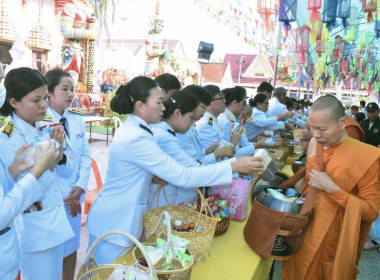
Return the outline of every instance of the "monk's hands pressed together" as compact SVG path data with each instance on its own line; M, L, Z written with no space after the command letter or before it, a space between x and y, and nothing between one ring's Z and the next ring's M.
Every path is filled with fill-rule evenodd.
M314 169L312 169L309 174L309 185L312 187L316 189L323 190L330 193L335 192L341 190L341 189L330 177L327 173L318 171Z

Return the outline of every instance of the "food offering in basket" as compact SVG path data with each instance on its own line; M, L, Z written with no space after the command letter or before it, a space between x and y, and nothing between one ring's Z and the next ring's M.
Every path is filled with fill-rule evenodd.
M178 269L185 269L189 267L193 262L193 257L190 252L187 248L189 241L183 238L177 237L179 236L172 235L174 254L173 255L172 250L167 250L163 259L163 257L165 250L169 246L164 239L158 238L155 245L143 245L149 256L152 262L152 265L158 270L165 270L170 271L176 268L173 266L174 260L178 260L182 266ZM143 256L138 259L138 263L143 266L148 268L147 262Z
M163 211L156 226L147 239L143 244L143 247L152 263L153 266L157 274L158 280L178 279L182 280L190 279L192 267L194 263L194 258L188 247L190 241L186 239L172 234L170 216L168 212ZM145 257L139 248L135 247L133 255L139 268L148 269L148 265ZM162 230L159 238L157 236L157 231L161 225Z
M303 205L305 198L296 192L294 188L284 189L265 188L257 197L257 201L263 205L269 208L280 212L284 212L294 214L299 214ZM277 236L275 240L273 248L271 254L273 256L283 257L290 256L293 252L291 247L287 244L285 239L287 230L288 231L292 229L284 228L282 227Z
M210 207L215 220L217 221L215 232L215 236L221 235L227 231L230 224L231 214L230 216L230 211L229 209L227 200L221 198L221 197L214 195L210 195L206 200Z
M184 206L196 211L199 211L200 207L199 209L199 205L197 201L194 201L190 203L182 202L177 205L179 205Z
M148 254L144 247L135 237L128 233L114 230L106 233L97 238L87 252L84 262L79 271L77 280L118 280L122 279L129 280L154 280L158 279L155 271ZM95 249L98 244L107 237L112 235L119 235L129 239L136 245L135 250L138 248L139 252L146 259L147 265L145 268L141 268L136 265L128 266L124 263L120 265L118 264L109 264L97 265L94 256Z
M186 239L190 241L188 248L194 258L194 263L199 263L206 260L209 256L211 246L215 232L216 222L211 216L211 211L201 191L197 188L201 203L198 211L192 209L181 205L169 205L148 210L144 215L144 226L147 233L155 232L154 229L161 215L165 210L169 213L173 221L180 220L182 224L190 226L194 222L194 231L183 231L183 227L181 230L173 232L173 234ZM163 231L160 230L156 234L158 238ZM203 214L205 211L207 215Z

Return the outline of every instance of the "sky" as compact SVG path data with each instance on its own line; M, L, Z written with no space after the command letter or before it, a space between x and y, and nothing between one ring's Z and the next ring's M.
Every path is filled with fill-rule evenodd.
M161 0L161 7L160 12L164 22L164 28L161 34L162 38L171 39L178 39L182 42L187 59L197 60L197 49L200 41L203 41L214 44L214 52L210 60L222 59L225 53L237 53L256 54L257 50L254 47L247 44L240 38L230 32L223 26L212 19L196 5L192 1L178 0ZM156 0L119 0L119 4L116 11L115 23L111 28L111 38L124 39L145 39L150 29L150 23L155 13Z

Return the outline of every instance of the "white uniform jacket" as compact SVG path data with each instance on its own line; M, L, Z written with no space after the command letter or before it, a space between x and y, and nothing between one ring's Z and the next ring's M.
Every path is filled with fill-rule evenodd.
M20 268L20 251L16 231L14 225L14 221L19 214L20 214L33 203L42 198L44 190L42 185L40 185L34 176L30 173L26 175L17 183L15 183L0 159L0 231L4 231L0 236L0 254L1 258L0 265L0 279L5 280L14 280L16 277ZM52 176L49 170L44 176Z
M274 117L284 113L289 112L284 104L281 104L277 98L275 97L274 97L269 100L269 105L268 110L266 113L268 117Z
M258 136L259 134L260 133L266 130L272 130L272 131L285 128L284 122L280 121L279 120L278 122L276 117L267 117L267 115L256 107L252 107L252 112L251 121L246 123L245 127L247 131L247 136L249 140L254 138Z
M198 134L201 145L203 149L207 149L213 143L222 141L224 139L227 141L224 136L222 128L218 125L217 118L210 113L206 111L204 115L196 124L196 130Z
M307 117L305 122L304 118L303 120L304 117L300 115L297 111L294 111L294 113L291 119L294 123L295 124L299 127L301 128L305 128L307 120Z
M232 172L230 163L221 163L217 165L186 168L164 152L153 139L153 135L145 121L131 114L121 125L110 148L110 159L105 182L101 191L90 208L87 222L89 233L97 237L111 230L127 231L139 239L143 233L143 215L147 208L149 199L150 187L153 174L168 182L181 187L194 187L204 185L210 185L229 184L232 180ZM122 246L126 246L130 243L126 239L116 236L105 239L107 241Z
M28 252L35 252L47 250L63 243L74 235L66 216L62 193L68 188L67 184L62 180L52 175L51 171L46 171L44 175L39 181L43 190L43 195L41 199L42 207L41 211L29 213L22 213L15 221L17 231L20 243L21 251ZM23 144L30 143L39 132L36 128L28 124L22 120L13 113L9 118L14 125L14 129L10 136L4 133L0 133L0 146L7 149L2 149L1 158L6 167L12 162L17 151ZM18 177L16 181L17 182L29 172L25 172Z
M195 159L185 152L178 137L178 134L171 128L169 124L164 121L152 128L154 137L152 137L162 150L182 165L186 167L201 166ZM165 187L165 191L170 204L172 205L176 205L184 201L187 202L191 202L197 199L197 192L195 188L182 188L169 183ZM162 206L167 205L165 198L162 191L159 198L159 205ZM151 191L151 195L149 200L151 200L155 191L158 186L157 184L152 184ZM151 207L157 207L157 201L155 198ZM184 191L187 195L184 197L183 193ZM195 150L194 148L191 150Z
M39 122L39 126L60 122L61 117L66 117L66 128L69 134L65 139L67 148L64 152L67 158L66 164L62 165L57 165L55 169L56 175L66 181L66 183L71 187L66 190L70 191L77 186L86 191L87 186L91 169L91 155L88 146L88 142L86 136L86 131L82 116L77 113L65 110L62 116L53 110L50 106L48 109L46 115L51 121L47 121ZM72 239L65 243L64 252L64 257L76 251L79 247L80 241L81 219L81 215L77 215L76 217L72 217L67 206L65 206L67 216L71 226L76 236ZM81 197L81 202L83 202L85 196L84 192ZM69 193L63 193L63 197L67 197Z
M82 116L77 113L65 110L63 115L66 119L66 127L68 131L69 137L66 136L67 149L64 151L67 157L67 161L65 165L57 165L56 170L58 176L65 179L70 185L71 189L77 186L85 190L87 189L88 182L91 170L91 154L88 148L88 142L86 136L86 128ZM59 123L61 116L50 107L49 106L46 115L53 119L52 123ZM48 122L44 122L44 124L49 124Z
M196 130L196 126L192 125L187 132L183 134L181 133L177 133L176 135L186 153L188 153L193 159L197 159L203 163L204 165L216 163L216 161L215 157L213 153L205 155L205 151L208 147L204 148L201 143L199 137L199 136Z
M222 129L226 141L230 142L230 129L232 124L233 126L237 118L227 109L224 110L226 111L219 115L217 119L218 123ZM235 156L244 155L248 156L249 155L253 155L255 152L255 148L253 143L249 142L246 135L242 133L240 142L236 147L236 151Z

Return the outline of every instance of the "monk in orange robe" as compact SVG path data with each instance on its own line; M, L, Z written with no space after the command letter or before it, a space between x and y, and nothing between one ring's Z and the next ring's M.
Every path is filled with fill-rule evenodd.
M312 218L299 249L290 260L284 261L282 276L283 280L348 280L355 279L358 272L357 268L361 255L371 224L378 216L380 205L380 150L376 148L349 137L344 129L346 120L343 106L334 96L325 96L318 99L313 105L310 111L308 122L314 137L311 141L308 150L308 159L305 178L296 186L305 196L310 188L318 189L318 194L313 207ZM323 146L324 170L319 170L315 156L317 144Z
M364 142L365 136L365 134L359 123L353 118L349 116L346 116L346 123L345 128L347 133L349 137L356 139L362 142Z

